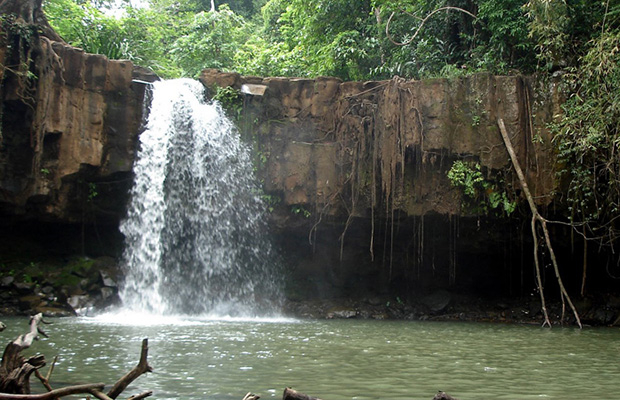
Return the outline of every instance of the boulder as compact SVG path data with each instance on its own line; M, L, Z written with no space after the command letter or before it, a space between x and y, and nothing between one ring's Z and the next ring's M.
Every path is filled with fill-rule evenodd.
M444 290L439 290L420 299L420 302L429 308L433 312L437 313L442 311L446 309L450 303L452 299L452 295L448 292Z

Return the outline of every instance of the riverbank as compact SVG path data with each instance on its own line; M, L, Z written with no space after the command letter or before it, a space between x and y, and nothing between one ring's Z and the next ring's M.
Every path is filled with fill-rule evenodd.
M65 316L92 315L111 307L120 305L119 290L122 275L114 258L102 257L94 259L76 257L71 259L23 264L3 264L0 273L0 315L31 315L41 312L48 316ZM282 309L287 316L302 319L364 319L387 320L454 321L466 321L527 324L540 324L542 320L540 297L535 293L521 297L487 298L441 289L405 299L392 296L373 296L354 298L342 298L286 299ZM584 324L594 326L620 326L620 296L603 294L574 300ZM560 323L562 312L562 305L548 298L547 308L553 323ZM566 312L566 322L573 324L572 314Z

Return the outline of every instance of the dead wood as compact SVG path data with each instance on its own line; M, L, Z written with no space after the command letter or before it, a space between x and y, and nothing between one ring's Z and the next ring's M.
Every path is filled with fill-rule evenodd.
M94 390L103 390L105 385L102 383L97 383L95 384L90 384L76 385L58 389L42 394L16 394L0 393L0 400L51 400L75 394L90 393Z
M147 359L148 353L148 339L143 339L142 343L142 347L140 359L138 364L133 369L120 379L119 379L108 393L107 396L115 400L126 388L130 384L136 379L144 373L153 371L152 367L148 363Z
M574 314L578 326L582 328L579 315L562 281L557 260L552 245L549 232L547 225L548 221L540 214L530 191L526 180L506 129L504 122L502 118L498 118L498 124L502 138L511 159L512 164L520 183L520 185L527 200L532 214L532 231L534 242L534 253L535 265L539 290L541 298L543 312L545 320L543 326L547 325L551 326L545 304L545 302L540 274L540 269L538 257L538 242L536 228L536 222L539 222L552 263L561 294L561 299L563 307L562 320L563 322L565 301L568 303Z
M0 322L0 332L1 332L6 329L6 325L4 323Z
M147 397L149 397L154 393L151 391L147 391L140 394L129 397L129 399L127 400L138 400L143 399Z
M254 394L249 392L249 393L246 394L242 400L256 400L260 399L260 396Z
M27 333L20 335L6 346L0 365L0 400L11 399L40 400L55 399L74 394L89 394L101 400L113 400L125 390L127 386L144 373L153 371L147 362L148 350L148 339L143 340L139 363L128 373L116 382L108 394L103 393L104 383L76 385L54 390L49 382L57 357L54 360L45 378L37 370L45 365L45 359L43 355L34 356L26 359L21 355L21 351L31 346L40 334L48 337L39 325L44 322L41 312L30 319L30 328ZM30 394L30 388L29 379L32 373L36 374L49 392L42 394ZM153 394L149 391L131 397L132 400L140 400Z
M52 391L53 389L49 382L50 380L51 375L53 372L55 365L58 360L58 356L55 356L46 376L44 377L40 374L39 370L35 370L35 376L40 380L43 385L48 391Z
M321 399L304 394L296 391L291 388L286 388L284 391L283 396L283 400L321 400Z
M30 393L30 388L29 379L32 373L45 365L45 359L43 355L39 355L31 357L26 360L21 354L21 351L31 346L33 341L37 339L39 334L47 336L38 325L43 323L43 315L40 313L30 318L30 329L27 333L20 335L6 346L2 358L0 365L0 392L18 394L26 394Z

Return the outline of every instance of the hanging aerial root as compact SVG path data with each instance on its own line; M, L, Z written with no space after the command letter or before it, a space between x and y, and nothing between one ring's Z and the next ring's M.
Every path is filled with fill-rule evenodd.
M564 285L560 275L558 263L551 243L550 236L547 226L547 220L541 216L535 203L509 137L503 120L499 117L497 122L504 142L514 168L517 174L522 190L525 195L532 213L532 232L534 239L534 257L538 283L545 320L543 326L547 325L551 326L546 310L542 285L540 275L540 270L537 252L537 245L536 222L538 221L543 231L546 245L548 249L553 266L557 281L561 291L561 297L564 311L565 304L564 301L566 300L573 312L578 325L581 329L582 326L579 315ZM562 313L562 321L564 316Z

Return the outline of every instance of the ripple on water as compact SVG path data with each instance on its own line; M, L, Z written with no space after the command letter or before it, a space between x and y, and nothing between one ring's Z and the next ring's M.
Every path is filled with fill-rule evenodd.
M544 330L534 327L439 323L372 321L302 321L295 324L229 321L134 326L108 323L103 319L56 319L48 328L49 339L43 339L34 344L34 350L50 357L59 353L60 359L52 375L56 382L113 382L135 365L140 353L141 339L149 336L149 362L156 372L140 379L127 392L128 396L143 390L154 390L156 399L219 400L238 400L250 391L269 399L279 397L286 386L330 400L371 399L429 399L440 389L463 399L503 399L507 400L552 399L573 400L591 398L593 393L615 394L620 368L617 358L620 351L620 329L587 329L577 334L569 329ZM2 334L8 338L22 332L25 321L14 325L10 319L5 321L11 328Z

